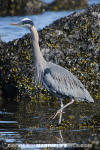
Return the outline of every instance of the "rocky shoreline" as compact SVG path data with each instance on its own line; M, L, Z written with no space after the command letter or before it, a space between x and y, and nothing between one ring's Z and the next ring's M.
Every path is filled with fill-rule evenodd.
M52 24L39 32L40 41L40 45L42 52L44 56L47 61L51 61L60 65L68 69L82 81L85 86L90 92L94 99L100 99L100 93L99 89L100 85L100 48L100 4L90 7L79 13L74 13L67 17L62 18L56 21ZM27 95L29 96L33 95L35 96L39 89L40 91L45 92L39 87L32 86L34 85L34 71L32 53L31 38L29 33L22 38L11 41L13 42L5 43L1 42L0 45L0 83L1 95L8 98L14 98L18 95L23 95L23 97Z
M21 1L17 0L8 0L4 1L0 0L0 16L13 16L24 15L22 16L29 15L38 14L48 10L50 11L67 10L79 9L86 8L88 5L88 0L69 0L65 1L65 0L64 1L60 0L56 0L50 4L45 3L40 0L19 0Z

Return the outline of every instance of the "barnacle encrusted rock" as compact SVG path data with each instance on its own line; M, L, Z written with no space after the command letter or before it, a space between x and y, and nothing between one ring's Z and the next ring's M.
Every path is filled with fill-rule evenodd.
M51 61L69 69L72 73L78 77L89 91L95 100L100 98L100 63L100 9L100 5L94 5L83 11L79 13L74 13L67 17L62 18L56 21L51 25L40 31L39 30L40 44L41 50L44 56L47 61ZM13 97L19 93L24 96L26 94L31 96L32 94L35 95L42 89L34 87L34 72L32 52L32 45L29 33L22 38L14 40L8 43L1 43L0 46L0 86L3 92L9 97L10 97L13 89Z

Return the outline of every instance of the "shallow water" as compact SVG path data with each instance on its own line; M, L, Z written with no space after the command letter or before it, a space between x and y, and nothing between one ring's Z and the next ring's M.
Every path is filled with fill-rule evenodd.
M94 116L98 116L99 110L99 106L100 104L92 104L82 103L78 104L78 103L74 104L66 109L64 115L63 113L63 118L65 121L62 126L57 126L58 120L58 116L55 120L49 119L52 114L56 112L59 107L59 100L54 106L54 102L49 101L50 99L48 98L48 102L41 99L37 100L37 102L29 101L28 103L27 100L20 102L20 104L13 102L5 103L2 108L1 106L0 117L0 141L5 141L3 142L9 144L9 148L16 145L22 149L26 148L33 149L38 148L40 149L44 147L58 147L60 148L66 146L64 147L76 146L73 144L78 144L78 146L83 143L83 148L85 143L87 147L92 147L92 144L95 140L98 141L100 137L99 134L99 128L100 126L98 124L94 125L93 126ZM99 122L99 118L95 121ZM50 145L45 145L45 144L49 144ZM52 144L56 144L57 145L52 145ZM67 144L71 144L70 146ZM39 144L41 145L36 145Z

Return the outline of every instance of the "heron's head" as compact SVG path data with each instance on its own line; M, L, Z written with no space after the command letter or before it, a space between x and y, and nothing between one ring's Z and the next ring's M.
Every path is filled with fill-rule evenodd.
M29 28L30 28L34 25L32 20L28 18L25 18L20 21L21 22L16 23L12 23L11 25L24 27Z

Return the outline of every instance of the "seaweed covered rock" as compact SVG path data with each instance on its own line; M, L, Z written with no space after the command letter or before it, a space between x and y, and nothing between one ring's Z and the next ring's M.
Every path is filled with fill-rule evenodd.
M40 45L42 52L44 56L47 61L51 61L64 67L69 69L72 73L78 77L89 91L95 100L100 98L100 89L99 91L100 83L100 68L99 64L100 56L100 15L100 5L95 5L85 10L80 13L74 13L67 17L62 18L56 21L51 25L40 31L39 30L40 41ZM15 89L15 94L20 93L23 97L27 95L31 96L32 95L36 96L36 93L46 93L44 91L34 85L34 71L32 53L32 45L30 37L30 34L26 34L23 38L14 40L14 41L7 43L2 43L0 47L0 81L0 85L3 91L7 93L11 89Z
M0 16L12 16L23 15L34 14L42 12L47 8L47 4L46 4L39 0L28 0L30 1L24 0L19 0L21 1L17 0L5 0L7 1L0 0Z
M84 8L88 6L88 0L62 0L64 1L60 0L55 0L55 1L50 4L49 4L48 8L56 11L59 10L66 10L79 9Z

